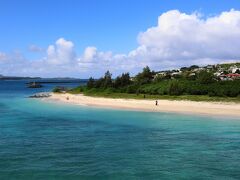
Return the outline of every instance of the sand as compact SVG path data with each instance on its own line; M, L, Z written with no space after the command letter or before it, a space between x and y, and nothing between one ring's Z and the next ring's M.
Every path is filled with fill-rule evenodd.
M155 105L155 100L147 100L125 99L115 99L109 98L95 97L85 96L81 94L76 95L70 94L61 94L51 93L51 97L47 98L47 101L50 101L67 103L86 106L95 106L108 108L123 109L143 111L156 112L169 112L178 113L197 114L214 115L225 116L240 117L240 103L216 102L204 102L186 101L162 100L158 100L158 106Z

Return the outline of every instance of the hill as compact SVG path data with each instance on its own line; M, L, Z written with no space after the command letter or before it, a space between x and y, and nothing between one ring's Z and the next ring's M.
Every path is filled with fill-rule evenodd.
M82 93L86 95L112 97L122 97L147 98L178 99L203 100L240 101L240 63L233 63L229 64L223 64L211 65L200 67L196 65L193 65L189 67L183 67L178 69L154 72L148 66L135 76L131 78L129 73L124 73L113 80L111 74L108 70L104 76L99 79L90 78L86 86L80 86L69 91L71 93ZM55 93L61 90L55 89Z

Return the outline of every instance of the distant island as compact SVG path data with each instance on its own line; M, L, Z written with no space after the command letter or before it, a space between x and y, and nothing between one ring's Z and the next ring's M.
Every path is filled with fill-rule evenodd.
M12 76L5 76L0 74L0 80L21 80L36 79L42 79L39 77L26 77Z
M85 86L80 86L69 90L66 92L73 94L79 94L79 93L90 96L94 96L116 98L152 99L164 99L183 100L206 101L229 101L240 102L240 63L231 63L227 64L208 65L202 67L195 65L188 67L184 67L177 69L162 71L153 71L147 66L139 73L132 78L129 73L124 73L113 80L111 72L107 71L104 76L98 79L90 78ZM61 92L62 88L55 88L52 92Z
M70 83L78 81L86 81L87 83L87 79L81 79L69 77L58 77L50 78L34 77L29 77L13 76L5 76L0 74L0 80L33 80L26 83L28 84L37 83L45 83L43 84L50 83Z

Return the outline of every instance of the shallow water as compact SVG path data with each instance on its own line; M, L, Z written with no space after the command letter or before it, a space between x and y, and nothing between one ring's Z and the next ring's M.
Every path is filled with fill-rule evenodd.
M98 108L67 105L43 102L35 99L28 99L27 96L38 91L49 91L55 84L49 85L40 90L25 88L25 81L0 81L0 179L117 179L240 179L240 123L239 119L174 114L166 113L153 113L102 109Z

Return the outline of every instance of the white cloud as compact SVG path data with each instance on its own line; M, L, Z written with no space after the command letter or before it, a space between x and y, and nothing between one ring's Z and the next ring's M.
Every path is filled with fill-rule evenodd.
M240 51L238 50L240 46L240 11L231 10L231 11L222 13L218 16L203 19L195 13L189 15L178 11L179 10L172 10L161 15L158 19L158 23L156 27L153 27L144 32L139 34L138 39L140 47L131 53L138 55L143 54L140 56L148 58L146 59L160 64L163 61L170 61L177 65L182 64L190 64L195 61L196 62L201 63L200 59L207 59L214 60L215 62L226 59L240 59Z
M28 51L35 52L43 52L44 49L36 45L32 44L33 45L30 45L28 49L30 50Z
M2 52L0 52L0 62L3 61L5 61L6 57L6 54Z
M131 51L127 54L118 54L112 55L110 52L107 57L98 55L101 54L107 54L103 52L98 52L96 47L92 47L86 48L83 58L79 58L81 62L92 62L113 70L121 69L122 71L127 70L131 70L149 65L156 70L164 68L171 68L188 65L197 64L207 64L218 63L224 61L235 61L240 60L240 51L238 50L240 46L240 11L232 10L224 12L217 16L205 18L196 12L189 14L182 13L176 9L162 14L158 19L157 26L152 27L143 32L139 33L138 38L139 47Z
M76 76L81 77L98 76L107 70L111 70L115 75L125 71L135 72L144 66L148 65L157 70L195 64L209 64L230 61L236 61L240 60L240 53L239 49L240 45L240 11L232 10L227 12L223 12L219 15L210 17L206 17L202 16L197 13L188 14L182 13L177 10L172 10L164 13L158 17L158 21L156 26L150 28L143 32L139 33L137 40L140 46L126 54L114 54L110 51L105 52L99 51L96 47L92 46L86 47L83 53L79 55L76 54L73 42L61 38L56 41L54 45L49 45L46 51L46 56L39 60L31 61L26 59L20 54L12 54L0 53L0 70L5 73L10 72L16 72L16 74L47 76ZM33 50L38 48L32 47Z
M97 48L95 47L87 47L84 52L83 55L82 60L88 62L90 62L96 57L97 53Z
M50 45L47 50L47 61L49 64L60 65L66 64L70 64L74 62L76 57L75 55L74 48L74 44L70 41L65 40L64 38L61 38L56 41L55 45Z

